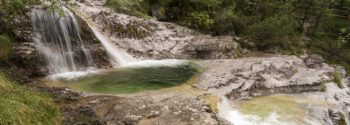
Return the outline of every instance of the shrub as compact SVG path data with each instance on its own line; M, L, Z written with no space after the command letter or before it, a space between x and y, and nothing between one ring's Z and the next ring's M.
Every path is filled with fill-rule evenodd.
M213 23L214 25L214 20L210 17L208 12L194 12L190 14L192 16L188 17L187 17L186 21L187 25L193 28L200 29L203 31L203 30L207 31L207 30L211 29L212 25Z

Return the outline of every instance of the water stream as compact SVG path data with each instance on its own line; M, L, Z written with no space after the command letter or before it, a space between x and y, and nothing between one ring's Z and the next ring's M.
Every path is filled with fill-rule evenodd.
M244 101L242 103L234 105L225 97L221 97L222 101L218 104L219 116L225 119L229 122L236 125L296 125L318 125L323 124L317 119L310 117L306 114L305 107L301 104L308 104L328 107L333 108L338 108L338 107L327 102L303 97L284 95L273 95L269 96L257 97ZM332 123L328 118L327 124L331 125Z
M106 37L102 34L96 26L94 22L89 19L88 17L78 10L74 9L76 8L71 8L76 14L86 21L91 30L93 31L95 35L106 49L106 50L113 60L111 61L116 65L122 66L137 60L133 58L133 57L126 52L121 49L120 49L114 44Z
M89 49L87 49L85 44L81 37L80 27L73 13L66 8L62 7L64 14L48 12L46 11L37 9L32 11L32 24L34 32L33 33L34 36L33 39L39 52L42 54L46 61L50 74L55 74L76 71L86 71L91 67L95 67L95 64L90 53ZM80 54L83 56L76 56ZM78 66L78 62L80 63Z

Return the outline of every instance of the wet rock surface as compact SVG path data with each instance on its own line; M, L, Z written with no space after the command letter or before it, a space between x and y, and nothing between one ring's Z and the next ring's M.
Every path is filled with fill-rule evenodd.
M33 30L30 17L31 15L30 10L25 16L21 16L15 17L13 21L6 20L8 14L4 11L0 11L1 15L0 26L5 27L5 28L1 30L12 30L8 34L11 40L12 46L9 56L5 59L1 60L1 67L9 72L8 73L13 79L21 83L25 83L29 82L34 78L41 77L49 75L49 70L46 64L45 59L42 55L37 49L34 40L33 42L32 34L37 32ZM84 21L78 18L78 23L80 24L82 40L87 44L87 48L91 51L95 63L97 68L106 67L112 66L109 61L109 57L106 52L104 48L97 39ZM83 50L79 47L74 46L79 39L74 37L72 40L73 47L72 47L77 65L83 65L86 63L81 61L83 56Z

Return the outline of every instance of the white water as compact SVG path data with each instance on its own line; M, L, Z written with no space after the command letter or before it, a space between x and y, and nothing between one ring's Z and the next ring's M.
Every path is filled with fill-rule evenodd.
M64 16L57 13L52 13L41 10L34 10L32 13L32 23L34 32L33 33L34 36L33 39L39 52L43 55L48 66L50 74L54 74L61 73L76 71L80 70L81 71L87 70L87 67L95 67L95 64L88 49L86 48L84 43L81 38L80 32L80 28L72 12L63 6ZM75 57L76 53L72 50L75 46L82 50L82 56ZM77 66L77 62L82 62L84 66L82 67Z
M131 62L136 61L133 57L126 52L121 50L106 37L100 32L93 22L82 13L80 12L76 12L76 14L86 21L91 30L93 31L95 35L106 49L106 50L108 53L112 58L113 59L112 62L117 63L121 66L125 65Z
M225 97L221 97L221 99L222 101L217 105L220 117L235 125L300 125L300 123L290 122L286 121L282 121L278 118L282 117L280 116L275 112L270 113L268 117L264 118L262 118L258 116L253 115L245 114L236 109L232 108L227 98ZM311 125L319 125L319 123L305 119L306 124Z
M85 77L89 75L94 74L98 72L99 72L99 70L91 69L92 70L83 71L79 71L67 72L51 75L48 77L51 79L55 81L55 80L59 80L70 81Z

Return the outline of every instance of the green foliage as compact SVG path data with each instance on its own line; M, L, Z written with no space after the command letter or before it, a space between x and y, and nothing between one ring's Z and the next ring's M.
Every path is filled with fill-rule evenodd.
M11 47L10 40L7 35L0 35L0 60L6 58L8 54L10 51Z
M190 17L187 17L186 21L188 26L193 27L191 28L201 29L202 31L209 30L212 26L213 23L214 25L214 20L211 18L210 17L208 12L194 12L190 14Z
M2 75L0 75L0 124L5 125L9 124L30 125L35 125L39 124L46 125L52 125L59 124L59 113L57 105L54 102L49 95L45 94L40 94L31 90L27 90L18 85L15 84L9 81Z
M337 47L338 49L343 48L343 46L349 42L350 40L350 33L348 33L346 29L340 29L339 38L338 36L337 43Z
M289 39L290 36L294 36L295 31L296 27L298 27L297 21L296 21L291 17L287 15L284 15L280 16L276 16L270 17L260 22L258 22L254 24L247 27L247 32L246 30L245 36L250 38L254 41L256 41L257 47L262 49L268 46L275 46L288 47Z
M1 9L5 9L6 10L12 14L17 15L25 13L25 12L29 9L25 6L32 5L40 3L40 0L1 0L0 3L0 7ZM52 1L54 0L50 0L48 1Z
M339 88L344 88L341 77L342 76L338 73L340 72L334 71L334 82L336 82Z
M111 8L115 10L116 12L123 13L139 17L145 18L149 18L151 16L149 16L145 13L144 9L141 4L144 1L142 0L108 0L105 5L106 6Z

